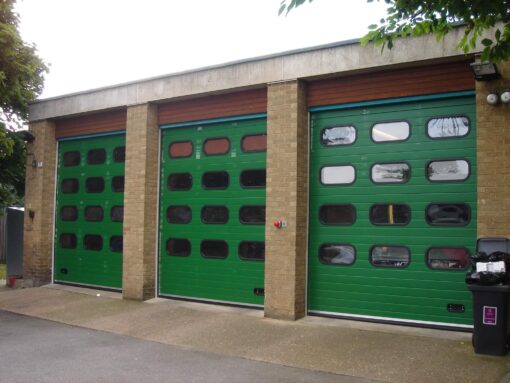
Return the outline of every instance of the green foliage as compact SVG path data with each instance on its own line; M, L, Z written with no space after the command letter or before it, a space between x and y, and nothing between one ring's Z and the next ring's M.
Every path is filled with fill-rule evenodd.
M483 47L481 61L499 62L510 59L510 0L376 0L383 1L387 4L387 17L380 20L378 24L373 24L369 26L370 31L360 40L363 46L369 43L381 46L382 51L385 47L392 49L395 39L434 33L438 41L459 24L465 25L465 31L457 46L466 53L473 50L479 40ZM287 9L287 13L296 7L303 4L306 0L283 0L280 5L280 15ZM371 4L375 0L366 0ZM491 34L494 27L494 35Z
M22 203L24 192L24 180L26 151L24 142L11 129L18 127L28 119L28 106L30 102L36 99L43 89L44 74L49 70L42 60L37 56L35 46L25 43L18 32L19 17L13 10L15 0L0 0L0 210L5 206Z

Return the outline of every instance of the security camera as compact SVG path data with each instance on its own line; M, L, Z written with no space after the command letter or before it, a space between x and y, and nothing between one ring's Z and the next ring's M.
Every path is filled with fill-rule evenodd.
M495 105L498 104L499 100L498 94L494 92L492 92L488 94L486 99L487 103L491 105Z
M35 137L32 133L27 130L21 130L16 132L19 138L28 143L32 143L35 139Z
M501 102L506 104L510 103L510 90L509 92L508 90L501 93L500 98Z

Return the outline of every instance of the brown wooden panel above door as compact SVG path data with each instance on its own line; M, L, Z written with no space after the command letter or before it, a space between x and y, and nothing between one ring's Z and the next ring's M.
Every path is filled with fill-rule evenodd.
M126 130L126 110L117 110L70 118L55 121L55 134L56 138L68 137L102 133L122 130Z
M185 100L170 102L159 105L158 110L158 124L168 124L217 118L236 116L259 113L265 113L267 108L267 93L266 88L255 89L232 93L208 96Z
M390 98L403 97L466 90L473 90L475 86L474 78L469 66L469 60L449 63L375 72L309 82L307 89L307 103L309 107L326 105L330 105Z

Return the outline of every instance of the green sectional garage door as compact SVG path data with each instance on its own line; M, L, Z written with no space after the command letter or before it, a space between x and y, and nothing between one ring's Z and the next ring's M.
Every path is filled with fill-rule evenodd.
M472 322L471 297L464 280L470 254L475 251L477 214L476 175L476 150L475 97L458 95L418 101L410 99L378 105L360 104L313 112L311 132L309 271L309 309L312 313L343 316L372 320L389 320L427 325L469 327Z
M56 213L54 275L55 282L95 286L114 289L122 289L122 271L124 187L125 134L109 136L65 141L59 142Z
M263 305L265 238L266 133L266 119L251 120L179 127L173 126L163 130L161 158L160 233L159 284L160 295L195 299L256 305Z

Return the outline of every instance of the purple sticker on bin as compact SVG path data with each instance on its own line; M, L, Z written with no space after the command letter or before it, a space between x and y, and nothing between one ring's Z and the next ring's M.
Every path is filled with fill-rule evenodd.
M497 323L497 307L487 306L483 306L483 324L486 325L496 325Z

